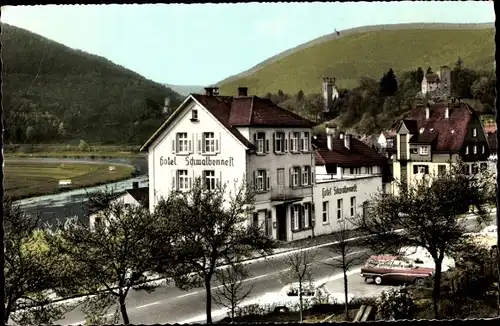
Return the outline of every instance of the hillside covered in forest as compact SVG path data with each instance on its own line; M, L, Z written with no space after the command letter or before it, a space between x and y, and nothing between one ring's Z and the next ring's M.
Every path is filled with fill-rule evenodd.
M164 108L165 98L169 99L170 107L176 107L184 98L165 86L147 79L136 73L101 57L68 47L26 30L2 23L1 27L2 57L2 106L4 110L5 139L6 143L49 143L78 141L82 139L88 142L106 144L141 144L164 122L166 115Z

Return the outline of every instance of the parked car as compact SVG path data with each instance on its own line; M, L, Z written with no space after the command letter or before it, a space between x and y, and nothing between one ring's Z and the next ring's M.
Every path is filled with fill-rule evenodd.
M429 277L433 275L434 269L432 268L418 266L412 260L394 256L373 256L368 259L365 265L361 270L361 276L367 281L372 279L375 284L379 285L385 282L398 282L407 284L410 283L418 285L422 285L425 278Z
M407 246L409 247L404 247L399 250L399 256L411 261L416 265L421 266L419 267L435 268L435 262L426 248L414 246ZM442 264L442 271L444 272L450 269L455 267L455 263L454 259L445 254Z
M299 283L292 283L285 286L278 292L269 292L260 297L245 304L241 307L257 304L261 306L268 306L271 310L288 311L298 311L300 306L299 291ZM332 293L328 292L325 287L326 283L320 284L315 284L310 282L303 284L302 290L303 308L307 309L316 304L327 303L333 304L334 303L344 303L345 299L344 292ZM348 296L349 303L355 296L350 293Z

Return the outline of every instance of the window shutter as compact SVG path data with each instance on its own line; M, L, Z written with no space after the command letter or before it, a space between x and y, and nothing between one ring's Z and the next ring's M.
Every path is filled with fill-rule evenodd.
M257 135L255 132L253 135L253 143L256 147L257 145Z
M425 166L425 171L424 172L425 174L429 174L429 166Z
M265 140L265 147L266 147L265 149L266 153L269 153L269 146L270 148L269 140L266 135Z
M306 206L302 205L300 207L300 228L305 228L305 207Z
M273 133L273 149L275 153L277 152L277 148L276 137L276 133Z
M257 171L253 171L253 187L255 191L257 188Z
M291 230L294 230L295 224L294 207L295 206L290 206L290 210L291 222Z
M302 185L303 177L302 179L302 174L304 167L299 167L298 170L298 184L299 186Z
M270 191L271 190L270 179L270 171L268 170L266 170L266 191Z
M313 176L312 167L309 167L309 185L313 185Z
M176 141L175 137L172 141L172 153L175 154L176 152Z
M310 223L308 223L311 228L313 225L312 221L313 222L312 218L313 214L313 205L310 203L305 204L308 205L309 211L308 222Z
M221 137L221 132L219 132L219 138L215 140L215 149L216 153L220 153L221 151L220 147L220 143L222 138Z
M194 134L192 134L192 136L188 143L189 151L189 153L193 153L193 144Z
M219 176L216 181L217 187L222 187L222 171L220 171Z
M287 152L288 150L288 140L286 136L286 134L284 131L281 135L283 141L283 145L281 146L285 146L282 148L284 148L284 152Z
M189 188L192 189L192 177L189 177Z
M298 143L299 149L299 150L303 150L304 148L304 138L302 137L302 133L297 134L299 135Z
M293 168L294 167L290 168L289 177L289 186L292 187L293 187Z
M418 173L418 166L414 165L413 168L413 173L416 174Z
M202 139L201 141L200 137L201 139L200 134L197 133L197 139L198 147L198 151L197 149L198 154L201 154L202 148Z
M294 149L292 147L292 132L287 133L289 134L288 140L289 142L289 147L291 153Z
M176 176L175 171L170 172L173 174L172 177L172 185L171 183L172 190L176 190Z
M205 133L202 133L202 138L201 136L202 141L201 152L204 153L205 153L205 147L206 141L205 143L206 136L205 138Z

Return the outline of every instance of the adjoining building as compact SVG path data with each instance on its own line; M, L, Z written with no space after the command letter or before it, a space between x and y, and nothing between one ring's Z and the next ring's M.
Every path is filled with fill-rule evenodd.
M421 95L442 96L449 97L451 93L451 71L449 67L445 66L441 66L437 73L427 73L423 78L421 85Z
M396 142L396 153L393 164L393 170L394 178L407 186L425 175L441 173L449 168L449 162L455 162L459 157L466 163L467 169L466 173L477 173L480 169L488 166L488 158L490 154L490 148L478 113L466 103L441 103L416 107L398 124ZM393 189L396 193L398 189Z
M339 223L349 221L359 214L364 214L365 203L370 200L371 196L381 191L384 192L391 179L387 158L365 143L349 134L339 131L335 128L327 128L326 134L314 136L313 141L316 158L316 184L314 188L314 201L316 208L316 219L315 234L326 234L336 230Z

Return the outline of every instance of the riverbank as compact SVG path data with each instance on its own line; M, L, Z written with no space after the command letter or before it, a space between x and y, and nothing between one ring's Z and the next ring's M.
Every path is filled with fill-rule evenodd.
M121 145L90 145L85 143L77 144L9 144L4 147L4 156L7 158L23 158L27 157L34 158L66 158L85 159L108 158L142 158L147 156L147 154L139 151L139 146Z
M132 177L137 173L134 165L114 163L92 162L66 162L62 161L58 162L45 162L42 160L35 160L6 158L5 163L4 182L6 194L14 200L18 200L31 197L54 194L64 190L59 189L59 180L71 180L71 186L66 189L71 190L95 186L128 179Z

